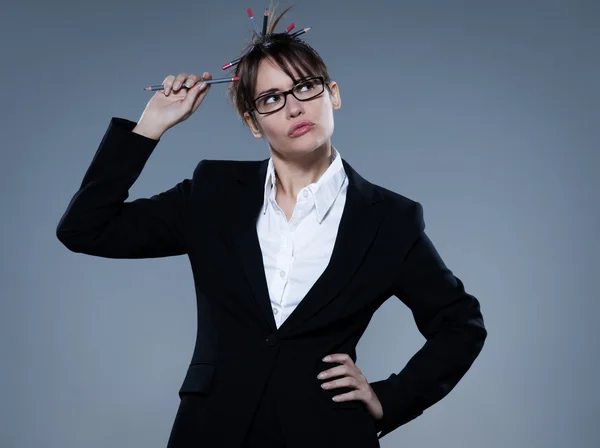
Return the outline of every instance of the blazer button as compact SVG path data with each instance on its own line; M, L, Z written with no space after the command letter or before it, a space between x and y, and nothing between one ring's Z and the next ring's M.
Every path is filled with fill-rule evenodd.
M266 339L266 341L267 345L271 346L275 346L278 342L277 338L275 335L271 334Z

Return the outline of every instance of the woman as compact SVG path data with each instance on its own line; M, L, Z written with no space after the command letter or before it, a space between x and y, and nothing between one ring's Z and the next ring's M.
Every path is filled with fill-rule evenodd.
M193 115L212 87L204 83L211 74L167 76L163 90L154 94L137 123L114 117L78 190L57 227L57 237L72 251L110 258L147 258L187 254L191 262L197 294L198 330L194 354L179 393L181 399L168 447L378 447L380 438L413 419L450 392L478 356L487 335L477 298L465 292L462 282L447 269L425 233L421 204L364 180L340 155L331 143L334 126L333 112L341 107L340 91L317 52L297 37L272 31L286 10L270 23L267 34L251 44L234 70L240 81L230 85L230 98L254 137L267 139L270 159L256 162L202 160L190 178L151 198L126 202L129 191L164 132ZM370 384L355 364L355 349L374 312L392 295L396 295L412 310L417 327L428 340L400 373Z

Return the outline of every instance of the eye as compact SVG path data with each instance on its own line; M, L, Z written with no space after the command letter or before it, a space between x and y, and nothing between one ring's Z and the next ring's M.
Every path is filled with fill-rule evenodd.
M298 86L297 89L301 91L304 89L306 89L303 91L307 91L313 88L314 84L313 81L305 81Z
M274 94L272 95L267 95L261 98L260 100L261 104L266 105L275 103L279 101L281 97L282 96L278 94Z

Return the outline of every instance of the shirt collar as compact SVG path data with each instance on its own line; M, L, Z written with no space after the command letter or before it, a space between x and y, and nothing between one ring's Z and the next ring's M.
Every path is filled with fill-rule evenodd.
M309 192L313 194L318 221L320 224L333 204L340 191L346 176L341 157L338 151L332 145L331 150L332 153L330 165L317 182L309 184L306 188ZM269 199L275 200L276 180L276 174L272 158L270 158L268 164L264 188L263 214L266 213Z

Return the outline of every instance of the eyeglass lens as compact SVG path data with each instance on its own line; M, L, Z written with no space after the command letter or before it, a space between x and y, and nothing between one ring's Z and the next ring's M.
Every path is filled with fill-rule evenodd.
M304 81L295 86L292 92L297 99L301 101L305 101L317 96L323 92L324 88L323 82L317 78L312 78ZM274 112L280 109L284 106L286 99L286 95L281 92L276 92L259 97L255 102L255 105L258 112L263 113L267 113Z

